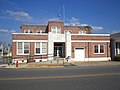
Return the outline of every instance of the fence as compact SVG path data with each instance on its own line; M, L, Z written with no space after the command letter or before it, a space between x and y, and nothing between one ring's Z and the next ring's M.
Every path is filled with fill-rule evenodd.
M12 57L10 56L4 56L2 57L3 63L4 64L8 64L12 63Z

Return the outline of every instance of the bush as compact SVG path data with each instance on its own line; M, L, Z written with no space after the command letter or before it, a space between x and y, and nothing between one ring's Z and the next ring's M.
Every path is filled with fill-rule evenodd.
M115 56L114 57L115 62L116 61L120 61L120 54Z

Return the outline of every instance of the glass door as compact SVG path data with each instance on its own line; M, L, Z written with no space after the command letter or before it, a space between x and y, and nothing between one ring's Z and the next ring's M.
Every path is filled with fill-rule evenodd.
M61 57L62 57L62 46L55 46L54 49L54 56Z

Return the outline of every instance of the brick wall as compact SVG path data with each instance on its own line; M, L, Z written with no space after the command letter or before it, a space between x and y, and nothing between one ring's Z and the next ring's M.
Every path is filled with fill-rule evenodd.
M44 35L40 34L42 35L38 34L13 34L12 36L12 40L48 40L48 35Z
M81 30L86 31L86 34L90 34L91 33L91 29L89 27L77 26L64 26L64 30L68 30L72 31L72 34L79 34L77 33Z
M110 42L102 42L103 41L110 41L110 36L94 36L90 35L92 36L87 35L89 36L85 35L72 35L71 38L72 40L77 41L81 41L82 40L83 41L88 40L89 41L93 41L94 39L94 41L98 40L98 42L72 42L72 46L71 49L72 47L71 53L72 51L72 58L76 57L74 55L75 51L74 53L75 50L73 49L78 48L84 48L85 50L85 58L95 58L99 57L97 58L102 57L110 57ZM102 54L94 54L94 45L97 45L100 44L104 45L104 52L106 53ZM100 40L101 42L99 42Z
M37 34L39 35L35 34L13 34L12 36L12 40L48 40L48 35L43 35L41 34L42 35ZM17 53L16 42L12 42L12 52L13 50L12 55L13 59L16 58L27 58L29 56L37 56L35 55L34 54L34 42L30 42L30 54L28 55L17 55L16 51ZM47 56L47 55L46 54L46 56Z
M64 31L64 30L63 26L64 28L64 23L63 22L55 21L51 21L49 22L48 23L48 32L51 32L51 27L54 26L60 26L61 28L61 33L65 32Z
M96 36L98 35L94 36L84 35L72 35L71 38L73 40L110 40L110 37L108 36Z
M60 26L61 28L61 32L63 35L64 31L65 30L69 30L71 31L72 29L72 34L78 34L78 31L83 30L87 31L85 32L89 34L90 34L92 28L88 26L64 26L64 23L62 22L54 21L50 21L49 23L48 21L48 26L42 25L22 25L21 27L21 31L22 33L18 34L13 34L12 36L12 40L48 40L48 34L33 34L34 33L30 34L26 33L22 34L26 29L32 30L35 33L36 33L36 30L46 30L47 32L51 32L51 27L54 26ZM78 48L84 48L85 50L85 58L89 58L110 57L110 43L108 42L72 42L71 48L72 48L71 50L72 58L76 57L74 56L75 50L73 49ZM109 36L95 35L97 36L93 35L94 36L90 35L71 35L71 41L79 41L83 40L82 41L86 40L91 41L109 41L110 39L110 37ZM94 45L96 45L97 44L103 44L104 46L105 51L104 49L104 52L106 53L102 54L94 54ZM18 58L29 57L27 56L29 55L16 55L16 42L12 42L12 49L13 53L12 51L13 58ZM29 56L35 56L37 55L34 55L34 42L30 42L30 54ZM47 56L46 54L45 56Z
M109 42L72 42L72 47L71 45L72 50L71 48L72 56L73 59L75 56L74 57L75 53L75 48L84 48L85 50L85 58L93 58L106 57L110 57L110 46L109 48L110 44ZM94 45L98 45L96 44L100 44L104 45L104 54L94 54Z
M64 33L65 30L69 30L72 31L72 34L79 34L77 33L81 30L86 31L87 34L90 34L92 29L90 26L64 26L64 22L60 21L50 21L49 20L48 25L23 25L19 28L21 28L21 32L24 33L26 29L27 30L32 30L33 33L36 33L37 30L45 30L46 34L47 32L51 32L51 27L54 26L60 26L61 28L61 34L65 34Z
M12 52L13 50L12 55L13 60L14 59L18 59L23 58L27 59L27 57L32 56L36 59L39 58L39 59L42 58L46 58L47 57L47 53L45 56L45 54L41 56L42 55L35 55L35 43L34 42L30 42L30 54L28 55L17 55L17 46L16 48L17 43L16 42L12 42Z
M24 33L26 29L27 30L32 30L33 33L36 33L37 30L46 30L47 33L47 25L22 25L21 28L21 32Z

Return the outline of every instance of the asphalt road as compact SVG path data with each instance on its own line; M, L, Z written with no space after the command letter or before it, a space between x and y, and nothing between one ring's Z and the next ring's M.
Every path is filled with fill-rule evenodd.
M70 67L55 69L0 69L0 90L120 90L120 66L103 66L101 67Z

